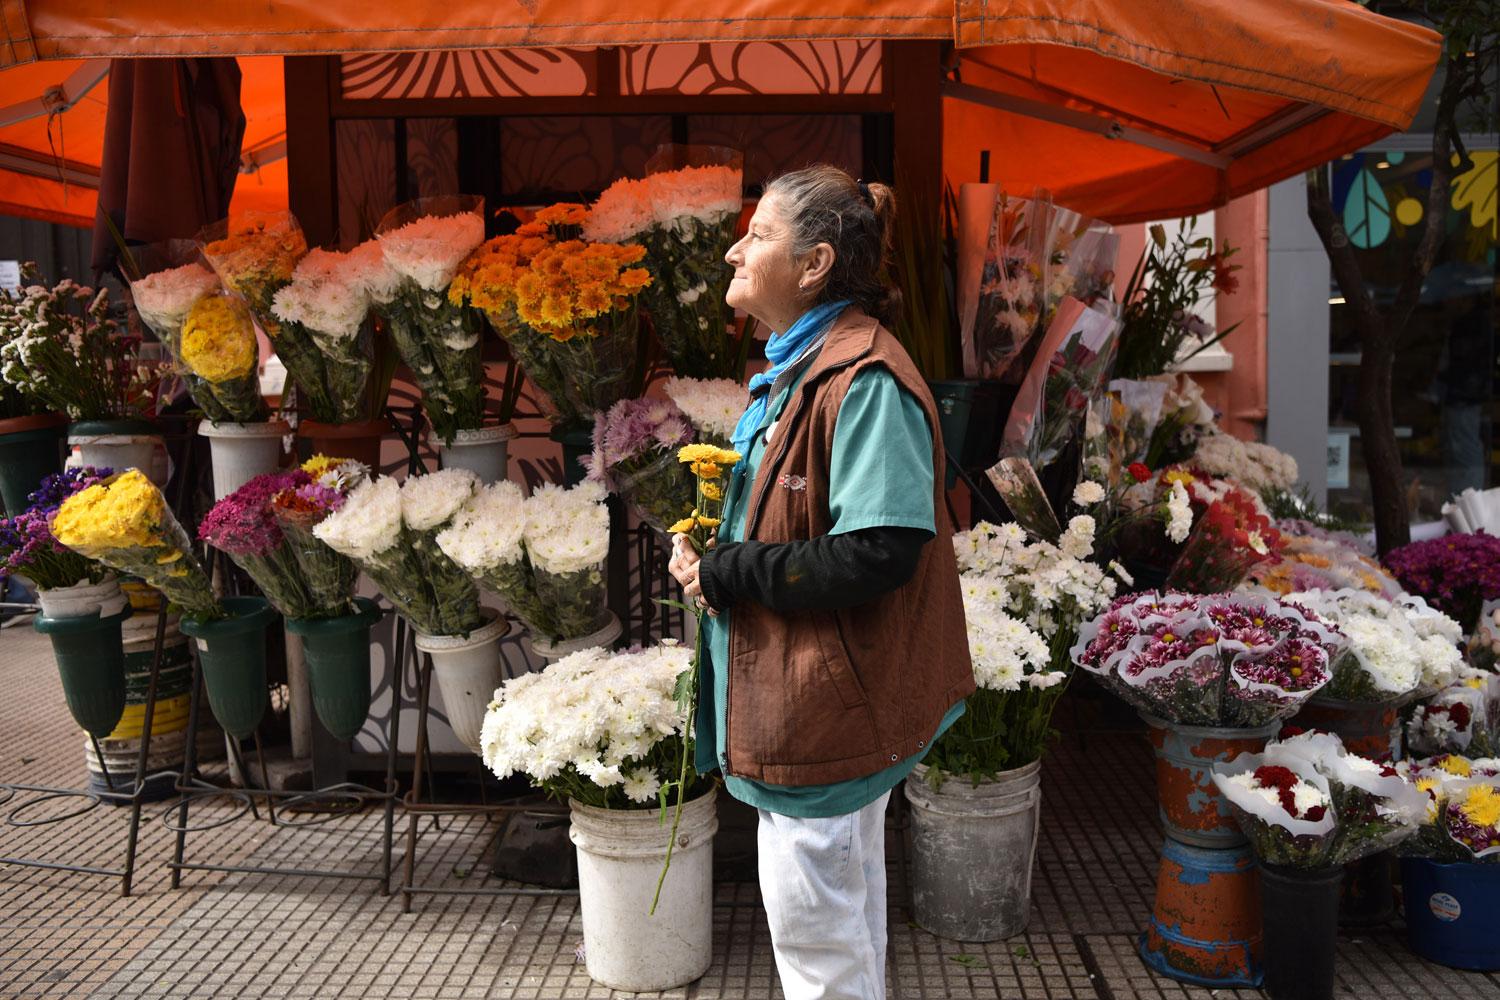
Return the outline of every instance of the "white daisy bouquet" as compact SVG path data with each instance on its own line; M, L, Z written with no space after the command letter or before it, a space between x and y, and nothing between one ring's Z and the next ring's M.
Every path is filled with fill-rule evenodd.
M743 374L743 356L731 333L733 313L723 300L732 274L723 257L733 243L736 224L743 205L743 174L740 155L730 150L691 148L663 150L667 160L681 154L698 163L649 173L643 180L621 179L604 191L592 207L583 231L585 240L613 243L633 243L646 248L647 265L656 280L643 293L657 335L677 373L687 377L739 379Z
M685 415L696 432L699 441L725 448L730 446L734 429L749 403L748 389L736 379L703 379L674 377L667 380L664 386L665 393Z
M1500 675L1474 671L1414 708L1406 726L1407 746L1412 752L1426 754L1459 753L1482 755L1500 752Z
M967 701L965 714L934 743L926 761L930 781L937 783L952 775L963 775L976 782L1039 759L1051 734L1050 718L1070 676L1069 649L1082 622L1108 606L1117 584L1088 559L1092 554L1092 519L1081 515L1073 520L1056 545L1045 542L1028 543L1020 525L982 523L953 537L962 583L970 653L978 689Z
M396 207L383 218L376 231L386 265L401 278L392 297L383 303L372 294L374 305L384 315L395 346L422 390L425 411L438 437L450 445L458 430L481 427L485 399L478 313L465 303L450 301L449 287L466 257L484 241L483 199L475 196L451 196L419 199Z
M501 779L520 772L549 795L600 808L635 809L659 806L662 789L676 778L687 722L674 697L674 683L689 661L691 650L670 641L641 651L612 654L598 647L571 654L536 673L525 673L505 682L488 708L481 736L481 752L486 765ZM688 797L694 797L709 788L709 781L694 775Z
M312 419L327 423L347 423L361 419L366 411L365 400L374 360L373 334L366 321L372 303L363 276L370 266L362 257L370 252L362 249L347 253L313 249L297 264L289 284L275 292L271 310L286 330L313 344L322 356L326 385L298 387L308 401Z
M408 478L403 486L389 478L366 480L351 491L340 508L328 514L312 531L315 537L354 561L368 574L397 609L420 632L430 635L463 635L482 624L476 587L471 577L440 550L435 538L476 491L479 482L471 471L455 469Z
M568 491L545 483L528 500L517 484L502 480L478 491L455 512L450 524L436 535L437 545L448 558L488 588L497 592L534 635L554 642L585 636L601 628L607 619L604 567L609 541L608 515L602 486L586 482Z
M1396 769L1346 752L1338 737L1328 734L1307 734L1269 745L1262 754L1241 753L1234 761L1214 764L1213 782L1228 801L1258 860L1264 864L1307 869L1345 864L1389 848L1414 835L1426 814L1425 796Z
M1405 699L1422 689L1435 689L1448 685L1455 677L1463 662L1458 646L1459 626L1418 597L1402 597L1391 601L1365 590L1346 589L1333 591L1314 590L1290 594L1284 600L1317 613L1319 617L1336 625L1347 641L1342 653L1332 661L1333 677L1321 696L1352 702L1378 703Z

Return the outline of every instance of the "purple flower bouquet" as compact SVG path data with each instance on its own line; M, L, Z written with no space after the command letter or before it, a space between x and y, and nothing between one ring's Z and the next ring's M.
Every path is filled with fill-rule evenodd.
M113 470L84 467L46 476L35 491L28 495L29 507L12 517L0 518L0 577L14 575L28 581L41 591L101 582L113 572L103 564L76 553L59 543L52 534L50 520L64 499L109 477Z
M1420 594L1431 604L1454 618L1467 630L1475 629L1486 600L1500 599L1500 538L1481 532L1473 534L1451 534L1440 538L1411 543L1388 552L1385 556L1386 565L1408 592Z

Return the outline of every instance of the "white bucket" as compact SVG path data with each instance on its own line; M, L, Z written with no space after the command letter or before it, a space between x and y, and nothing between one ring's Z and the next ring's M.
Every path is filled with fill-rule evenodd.
M610 647L623 632L623 626L614 614L610 612L608 621L604 627L588 635L553 643L531 636L526 637L532 652L538 657L550 662L554 662L578 651L595 647Z
M432 442L439 452L441 469L460 468L473 471L485 485L505 480L508 472L508 443L519 434L514 422L507 425L458 430L451 445L442 444L442 439L433 434Z
M49 618L62 618L85 617L97 612L101 618L106 618L123 610L128 602L120 588L118 579L112 575L98 583L82 583L71 586L38 590L38 601L45 616Z
M137 469L159 487L165 485L164 471L156 459L157 450L163 442L159 434L70 434L68 438L69 447L78 449L79 459L77 464L99 468L110 468L116 472Z
M198 433L210 440L215 500L224 498L258 475L275 471L280 465L283 437L291 433L289 423L278 420L251 423L217 422L204 421L199 424Z
M717 827L715 791L685 803L672 860L654 916L648 915L665 858L672 819L662 824L656 807L634 810L601 809L570 802L571 818L570 838L577 848L579 887L587 970L591 978L605 986L628 992L662 991L699 979L710 966L712 954L713 898L712 843Z
M911 812L913 914L918 925L939 937L961 941L994 941L1020 934L1028 923L1032 874L1040 820L1040 760L974 785L965 776L950 776L937 791L926 782L927 768L920 764L906 780L905 791Z
M435 636L417 632L414 640L418 649L432 655L433 671L441 697L444 713L454 734L463 744L476 753L480 753L480 737L485 713L504 677L504 665L499 651L500 641L508 631L510 623L495 610L481 609L488 623L465 636Z

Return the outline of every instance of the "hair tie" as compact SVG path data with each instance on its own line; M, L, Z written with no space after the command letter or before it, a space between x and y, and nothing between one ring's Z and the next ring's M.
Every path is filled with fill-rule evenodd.
M860 194L864 202L873 209L875 207L874 200L869 185L860 179L857 184Z

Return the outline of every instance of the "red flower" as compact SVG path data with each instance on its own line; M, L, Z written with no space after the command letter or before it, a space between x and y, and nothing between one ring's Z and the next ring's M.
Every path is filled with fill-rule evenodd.
M1470 707L1466 704L1459 702L1446 707L1448 717L1459 730L1466 730L1469 726L1472 719Z
M1317 822L1324 818L1326 811L1326 806L1320 804L1309 808L1301 818L1311 822Z
M1143 483L1150 479L1152 475L1150 468L1143 463L1136 462L1131 464L1126 468L1130 475L1139 483Z

